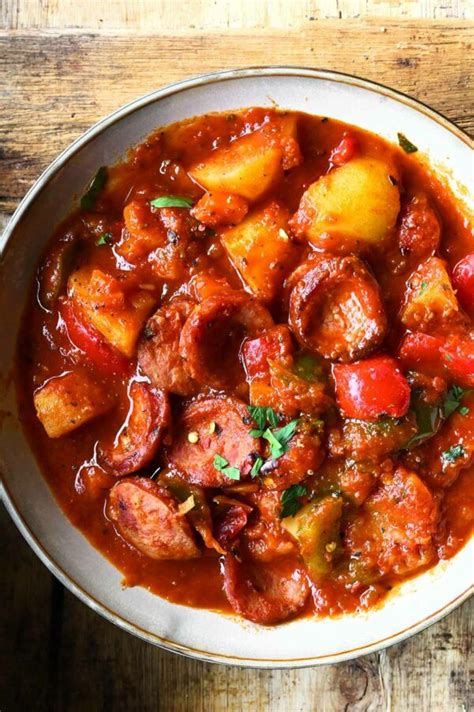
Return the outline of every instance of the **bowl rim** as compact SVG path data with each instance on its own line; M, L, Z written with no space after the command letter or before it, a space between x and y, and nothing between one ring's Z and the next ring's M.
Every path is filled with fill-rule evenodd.
M409 107L433 120L460 140L469 148L474 149L474 142L465 131L461 129L439 112L404 93L390 88L381 83L338 71L289 65L257 66L213 72L177 81L145 94L123 105L94 124L60 153L41 174L24 196L7 224L0 241L0 266L3 253L17 226L33 201L38 197L55 174L84 146L115 123L151 103L191 88L237 79L266 76L304 77L335 82L361 88L386 97ZM300 668L345 661L387 648L421 631L440 620L469 598L474 590L473 584L441 608L414 624L383 639L341 652L310 657L279 660L268 658L242 658L237 656L196 649L159 636L144 629L111 610L82 587L54 560L31 530L19 510L0 473L0 495L11 518L26 541L50 572L70 591L84 603L107 620L128 632L163 649L202 661L253 668L269 669Z

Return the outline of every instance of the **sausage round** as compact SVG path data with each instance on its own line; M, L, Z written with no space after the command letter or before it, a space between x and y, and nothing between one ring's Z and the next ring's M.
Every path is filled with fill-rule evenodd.
M192 377L197 381L217 389L232 389L245 380L245 374L240 359L240 349L245 338L253 338L265 330L273 326L273 320L267 309L256 300L244 292L227 292L213 295L194 308L182 330L179 344L180 352Z
M170 424L170 408L168 398L164 391L151 388L148 384L141 382L133 382L129 390L130 409L126 419L116 436L114 443L101 448L99 455L102 462L112 469L115 475L121 476L133 473L140 469L150 462L155 455L160 445L165 430Z
M248 477L254 460L260 454L260 442L249 434L251 422L246 406L237 399L230 397L209 397L192 402L185 409L175 428L173 444L168 452L168 457L171 464L181 472L184 478L193 483L208 487L218 487L231 484L232 480L222 472L218 471L214 465L215 456L219 455L227 461L229 465L240 469L240 478Z
M386 318L378 285L361 260L353 256L346 257L332 257L308 262L308 269L293 287L290 297L289 325L299 342L326 358L343 362L350 362L363 357L380 344L386 332Z
M172 559L189 559L199 557L200 551L196 543L190 526L185 516L179 513L175 500L162 488L154 482L147 479L138 477L120 481L110 491L107 503L107 515L121 535L126 541L150 558L161 560Z
M155 387L183 396L188 396L193 394L198 390L198 386L187 370L186 365L179 352L179 340L182 328L193 307L193 301L183 298L178 298L158 309L152 317L148 320L138 347L138 361L143 372L148 376Z
M303 606L309 592L309 586L305 569L295 557L287 557L265 564L260 561L257 567L249 562L241 562L229 553L224 559L222 566L222 570L224 578L224 591L233 609L240 615L256 623L264 625L276 624L294 616Z

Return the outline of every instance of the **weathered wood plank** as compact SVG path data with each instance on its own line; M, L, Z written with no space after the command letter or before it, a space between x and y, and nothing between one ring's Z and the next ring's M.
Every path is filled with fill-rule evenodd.
M37 0L3 0L1 21L5 29L47 29L62 30L69 28L88 30L124 30L149 33L165 27L180 33L187 30L204 31L215 29L239 29L248 28L255 30L269 27L282 29L301 28L307 23L321 19L344 19L367 17L389 17L434 19L449 18L466 19L474 17L474 4L460 0L377 0L294 0L290 3L285 0L261 0L257 2L214 2L210 0L188 0L184 3L173 0L144 0L128 2L121 0L110 0L92 3L88 0L56 0L52 2Z
M0 35L0 100L11 109L0 113L0 133L2 137L0 210L11 211L33 181L54 156L100 117L133 98L169 82L201 72L239 66L275 63L327 67L364 76L395 87L430 104L468 131L474 133L474 54L472 50L474 23L458 22L445 23L425 21L385 22L355 20L342 23L337 20L315 22L305 31L263 31L256 34L237 32L177 36L168 32L159 36L112 36L93 34L54 35L42 33L11 33ZM442 67L442 82L438 71L433 66Z

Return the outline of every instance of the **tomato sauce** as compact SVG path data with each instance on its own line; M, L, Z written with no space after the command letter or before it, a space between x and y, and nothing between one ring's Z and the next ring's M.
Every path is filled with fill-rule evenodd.
M265 625L297 615L334 615L376 605L400 581L454 555L471 536L474 513L472 487L474 388L472 313L450 291L448 306L443 303L455 265L473 251L473 232L460 204L433 172L397 147L366 131L327 118L255 108L240 112L204 116L156 131L119 165L108 167L106 184L56 230L49 243L28 300L18 344L16 382L21 420L46 480L70 521L124 574L125 585L140 585L173 602L240 614ZM375 381L382 359L388 388L384 410L366 381L373 367ZM400 342L418 332L431 358L409 353L410 366L400 355ZM335 189L352 201L336 220L325 201ZM139 463L138 469L114 471L105 452ZM136 489L123 487L115 514L108 503L111 487L138 481ZM185 351L184 366L170 340L174 328ZM182 498L165 478L168 472L185 485ZM367 204L351 193L367 179ZM140 403L132 398L132 383L144 384ZM356 212L373 216L358 227L352 218ZM256 241L256 252L242 253L244 240ZM62 373L68 386L66 407L58 378ZM169 206L150 208L150 202L167 196ZM379 169L388 171L386 185L373 177ZM172 308L163 319L152 317L167 304ZM160 410L157 395L169 401L169 411ZM380 187L382 208L370 205ZM338 386L337 371L344 374L344 386ZM446 358L436 356L432 338ZM269 257L265 235L273 239ZM175 547L179 558L164 556ZM403 248L414 237L415 250ZM261 410L248 413L248 403ZM96 387L100 396L87 399Z

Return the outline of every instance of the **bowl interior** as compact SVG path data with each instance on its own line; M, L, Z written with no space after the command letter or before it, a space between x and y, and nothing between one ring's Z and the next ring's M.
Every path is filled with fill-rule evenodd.
M398 131L405 134L435 166L440 167L451 183L466 190L472 177L472 155L468 140L448 127L448 122L385 89L338 74L284 68L271 70L245 70L183 83L161 90L121 109L89 131L52 164L21 205L3 239L3 254L0 266L0 311L2 318L0 353L1 413L7 412L0 429L0 447L5 502L18 526L45 564L72 590L90 606L127 630L171 649L209 660L258 666L279 667L333 662L355 656L395 642L435 621L465 598L472 579L473 541L453 559L404 584L379 608L366 613L333 620L305 619L267 629L207 610L192 609L172 604L140 588L122 588L120 573L73 528L61 511L41 475L21 429L11 379L11 367L17 332L26 294L43 247L57 224L65 217L99 166L114 163L156 127L206 112L237 109L250 106L277 106L333 117L377 133L394 142Z

